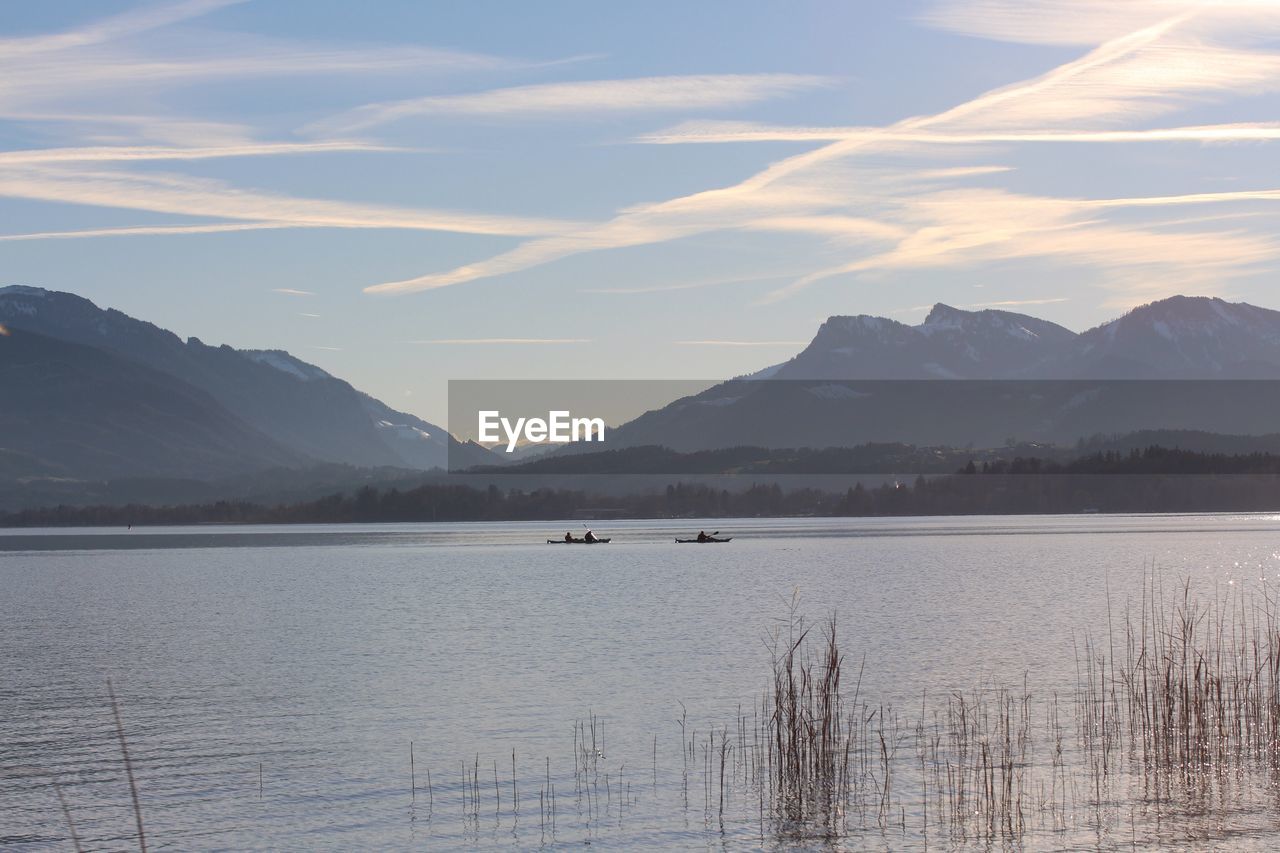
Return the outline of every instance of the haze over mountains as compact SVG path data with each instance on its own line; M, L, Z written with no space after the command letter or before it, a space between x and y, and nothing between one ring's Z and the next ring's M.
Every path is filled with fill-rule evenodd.
M299 468L320 463L424 469L444 467L452 439L444 429L389 407L318 368L279 350L242 350L179 338L173 333L71 294L21 286L0 287L0 322L8 331L0 358L0 386L6 402L0 413L0 477L116 478L138 477L210 479L277 467ZM487 454L478 448L454 448L461 457L484 461Z
M912 326L884 318L864 315L832 317L822 325L810 346L789 361L768 370L768 377L785 379L1280 379L1280 312L1216 298L1176 296L1135 309L1117 319L1079 334L1053 323L1018 313L996 310L965 311L942 304L935 305L922 324Z
M608 448L662 445L682 452L734 447L850 447L868 442L997 447L1009 438L1065 443L1098 433L1118 434L1144 430L1189 430L1232 435L1274 435L1280 422L1280 399L1263 380L1280 379L1280 312L1208 298L1174 297L1139 308L1082 334L1024 314L995 310L968 311L938 304L918 326L870 316L834 316L823 324L808 347L785 363L674 402L611 431ZM0 503L4 503L5 485L70 484L130 479L210 482L243 476L287 483L294 472L335 464L383 473L359 475L385 480L445 466L455 469L517 461L454 440L444 429L390 407L281 349L242 350L190 340L75 295L22 286L0 287L0 396Z
M1011 438L1062 443L1093 435L1167 429L1243 435L1273 434L1280 417L1280 399L1252 380L1280 380L1280 312L1213 298L1177 296L1137 308L1117 319L1080 334L1032 316L997 310L965 311L939 303L919 326L866 315L832 317L823 324L811 344L791 360L645 414L615 431L609 441L612 448L661 445L685 452L743 445L765 447L827 447L898 441L924 445L996 447ZM956 383L954 379L998 381Z

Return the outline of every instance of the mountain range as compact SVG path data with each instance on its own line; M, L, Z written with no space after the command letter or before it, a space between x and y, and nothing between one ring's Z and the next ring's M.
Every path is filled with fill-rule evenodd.
M1169 429L1191 434L1267 435L1280 425L1280 396L1271 380L1280 379L1280 312L1213 298L1179 296L1152 303L1081 334L1020 312L935 306L918 326L866 315L830 317L800 354L783 363L678 400L612 430L606 449L659 445L685 452L744 446L767 448L848 447L873 442L992 447L1016 440L1068 443L1093 435ZM293 494L341 483L404 478L430 469L487 466L516 461L455 440L442 428L390 407L315 366L279 349L237 349L186 338L72 294L19 285L0 288L0 504L5 502L5 484L22 484L29 494L74 496L78 484L125 479L153 484L124 490L130 495L175 493L174 482L205 484L239 477L259 494L271 493L269 480L288 484ZM201 500L217 495L201 485Z
M1067 443L1099 433L1116 434L1159 429L1242 435L1272 434L1280 420L1280 386L1266 380L1280 379L1280 312L1214 298L1177 296L1136 308L1119 318L1082 333L1028 315L992 309L969 311L938 303L918 326L867 315L830 317L805 349L788 361L652 411L615 430L609 438L610 448L662 445L685 453L733 446L788 447L847 447L870 442L905 442L922 445L997 447L1011 439Z
M756 376L787 379L1280 379L1280 312L1216 298L1176 296L1137 308L1116 319L1082 333L1023 314L991 309L968 311L937 303L920 325L907 325L890 319L865 315L829 317L809 346L790 360Z
M178 335L72 294L22 286L0 287L0 323L8 333L0 341L0 388L6 403L0 411L0 478L41 477L96 479L135 477L209 479L275 468L300 468L323 463L422 470L446 467L451 445L456 458L485 462L490 455L478 446L461 446L442 428L392 408L317 367L279 350L241 350Z

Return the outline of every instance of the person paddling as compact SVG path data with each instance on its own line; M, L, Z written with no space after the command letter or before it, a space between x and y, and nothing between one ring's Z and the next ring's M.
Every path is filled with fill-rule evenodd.
M567 531L563 540L567 543L572 543L573 539L571 531Z
M597 540L592 531L588 529L584 537L585 542L593 543L597 541Z
M706 531L700 531L697 537L697 542L706 542L709 538L705 532Z

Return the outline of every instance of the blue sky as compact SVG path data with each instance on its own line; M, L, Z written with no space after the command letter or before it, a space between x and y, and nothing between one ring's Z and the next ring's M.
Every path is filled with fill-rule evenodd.
M1280 58L1280 3L1257 0L970 0L966 2L451 3L188 0L164 5L108 2L12 5L0 24L0 250L2 281L69 290L209 343L285 348L399 407L442 422L448 378L718 378L747 372L793 355L830 314L873 313L918 323L933 302L1021 310L1083 330L1140 303L1177 293L1206 294L1280 308L1276 296Z

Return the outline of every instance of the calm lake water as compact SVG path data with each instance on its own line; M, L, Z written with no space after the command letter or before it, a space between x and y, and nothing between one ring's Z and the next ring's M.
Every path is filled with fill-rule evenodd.
M782 847L797 843L764 825L756 791L731 784L723 820L700 753L681 748L751 712L770 683L769 630L786 618L793 592L810 620L837 613L849 690L865 656L861 696L917 716L931 698L1006 685L1041 699L1073 691L1084 637L1101 638L1154 577L1211 599L1280 582L1280 515L1098 516L1067 517L651 522L601 522L596 533L614 537L607 547L549 547L544 542L578 523L101 529L0 532L0 850L72 849L54 782L58 783L84 849L136 849L134 817L105 685L114 683L134 766L151 849L373 849L598 846L621 849ZM1167 846L1274 849L1280 838L1280 792L1266 777L1248 778L1222 808L1173 808L1157 819L1119 794L1109 817L1078 807L1065 826L1031 830L1022 841L1032 847ZM904 782L900 821L855 826L837 839L802 841L803 846L891 849L964 845L919 833L910 792ZM575 724L595 717L599 751L588 793L575 773ZM672 538L703 528L735 537L725 545L674 545ZM478 767L478 800L463 803L464 778ZM554 828L545 815L556 789Z

